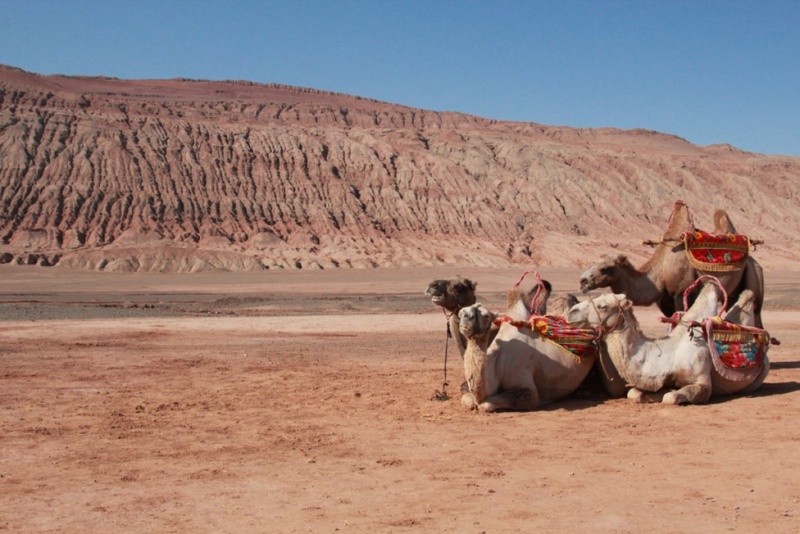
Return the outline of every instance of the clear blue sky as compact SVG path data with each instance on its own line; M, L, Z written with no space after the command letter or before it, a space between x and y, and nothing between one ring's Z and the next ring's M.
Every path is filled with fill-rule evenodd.
M800 0L338 0L204 0L0 0L0 62L41 74L102 75L123 78L164 78L237 79L288 84L346 93L432 110L465 112L490 118L580 127L644 128L674 134L700 145L727 143L756 153L800 155Z

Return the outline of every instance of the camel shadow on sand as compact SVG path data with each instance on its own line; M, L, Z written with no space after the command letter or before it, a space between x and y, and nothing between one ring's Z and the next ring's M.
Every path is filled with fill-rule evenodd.
M754 398L784 395L800 391L800 382L792 381L784 382L765 382L757 391L747 394L737 394L713 396L707 404L720 404L732 401L737 398ZM558 410L577 411L594 407L608 402L619 401L625 398L615 399L606 394L600 393L583 396L574 394L564 399L548 404L537 409L537 411L553 411ZM650 398L648 404L660 404L660 396L663 392L648 394Z
M770 360L770 369L800 369L800 361L776 362Z
M595 387L580 390L563 399L538 408L537 411L553 411L558 410L577 411L594 407L605 403L620 400L611 397L603 391L598 391ZM749 397L754 398L784 395L800 391L800 382L794 381L785 381L783 382L765 382L754 392L747 394L739 394L714 396L710 399L708 404L718 404L728 402L737 398ZM800 368L800 362L786 362L773 365L772 368ZM648 403L659 403L658 394L649 394L652 398Z
M784 382L764 382L758 390L747 395L749 397L760 397L778 395L783 395L795 392L800 390L800 382L792 381L788 381ZM723 399L726 397L719 397L719 399Z

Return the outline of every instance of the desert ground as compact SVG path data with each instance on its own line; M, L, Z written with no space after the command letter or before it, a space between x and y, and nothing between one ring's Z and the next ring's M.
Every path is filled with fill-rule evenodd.
M0 532L796 532L800 526L800 366L800 285L796 272L767 270L764 325L781 344L770 349L771 373L757 394L713 399L710 404L695 406L635 405L593 389L530 413L481 414L465 410L457 398L464 371L455 344L446 340L446 317L423 293L430 280L461 274L478 282L479 300L498 310L522 270L457 268L289 271L180 275L94 273L57 268L2 266L0 278ZM579 271L544 269L539 274L553 282L556 292L577 292ZM636 313L649 332L662 332L655 308L642 308ZM434 399L443 388L446 352L449 401Z

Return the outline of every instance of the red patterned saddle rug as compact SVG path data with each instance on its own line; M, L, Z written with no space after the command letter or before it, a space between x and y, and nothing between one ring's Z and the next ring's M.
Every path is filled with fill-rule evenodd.
M563 316L545 315L534 315L527 321L516 321L506 316L495 319L495 324L499 326L502 322L507 322L517 327L527 327L549 341L557 344L579 359L595 356L596 350L595 343L598 337L598 331L593 328L574 328Z
M753 327L743 326L725 321L719 317L708 318L702 323L711 354L713 363L716 370L721 376L730 380L742 380L755 378L761 371L762 365L771 341L769 334L766 330Z
M730 272L742 269L750 251L750 241L747 236L738 234L711 234L701 231L683 232L682 237L688 261L696 270L712 272Z

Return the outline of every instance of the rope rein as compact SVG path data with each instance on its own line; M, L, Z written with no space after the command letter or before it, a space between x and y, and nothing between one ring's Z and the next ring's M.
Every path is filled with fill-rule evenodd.
M445 347L443 371L443 379L442 390L435 390L431 400L444 401L451 399L447 391L447 387L449 384L447 380L447 363L448 357L449 339L453 337L453 334L450 323L450 319L463 308L460 295L457 295L457 308L448 314L448 310L444 307L442 308L446 319L446 332Z
M545 305L544 287L544 283L539 273L534 270L528 270L523 273L513 287L517 289L524 279L529 274L534 274L536 279L536 292L531 301L529 312L534 316L540 305Z
M448 355L449 339L453 336L450 324L450 319L455 312L448 314L447 310L443 308L443 311L446 318L446 334L445 345L442 390L435 390L434 394L430 400L443 401L451 399L447 392L447 387L449 384L447 380L447 365Z

